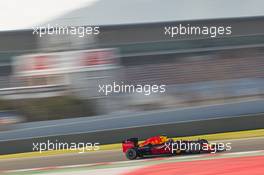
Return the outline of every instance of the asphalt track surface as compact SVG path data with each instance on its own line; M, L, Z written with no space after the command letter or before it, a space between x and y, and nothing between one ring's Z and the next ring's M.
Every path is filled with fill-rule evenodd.
M0 132L0 141L5 141L25 139L42 137L49 136L53 136L74 134L89 133L103 131L107 131L119 129L123 129L143 126L151 126L159 124L171 124L175 123L197 121L213 119L225 118L250 114L264 113L264 99L258 100L232 103L226 104L222 104L207 106L202 106L179 109L164 110L147 112L143 113L141 112L130 114L117 114L101 116L58 120L26 123L17 124L13 129L8 131Z
M25 158L21 158L7 159L0 160L0 171L7 170L16 170L23 169L40 168L58 166L78 165L81 164L100 163L104 162L127 161L127 160L122 153L121 150L112 150L110 151L102 151L94 152L79 154L78 153L72 154L57 155L44 157ZM217 141L223 143L231 143L232 150L226 152L236 152L255 151L264 149L264 137L260 137L256 138L238 139L235 140ZM187 155L180 155L183 156L189 156Z

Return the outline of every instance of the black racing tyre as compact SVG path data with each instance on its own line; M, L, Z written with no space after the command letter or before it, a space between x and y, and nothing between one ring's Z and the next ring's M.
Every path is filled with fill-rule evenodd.
M204 139L200 139L199 142L202 144L208 144L209 143L208 140Z
M179 149L175 150L177 151L173 151L172 155L174 156L179 155L181 154L181 150Z
M126 152L126 156L129 160L133 160L137 158L138 154L137 156L137 151L134 149L128 149Z

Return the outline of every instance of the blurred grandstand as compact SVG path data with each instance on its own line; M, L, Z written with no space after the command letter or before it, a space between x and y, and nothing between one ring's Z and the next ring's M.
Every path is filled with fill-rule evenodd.
M46 117L34 119L34 115L50 115L49 119L79 116L131 110L145 110L215 103L252 98L262 98L264 91L264 12L262 2L252 10L251 2L242 2L238 7L236 3L220 2L225 11L220 11L217 4L211 3L207 8L201 3L197 3L193 0L193 6L180 6L177 0L165 3L160 0L153 2L150 7L147 1L100 0L92 5L72 12L41 25L78 26L100 26L100 35L81 38L77 36L48 36L40 37L33 35L31 30L0 32L0 53L0 92L2 100L10 102L11 106L2 106L1 108L16 109L26 116L31 116L30 120L47 119ZM41 73L37 70L31 74L22 75L15 68L14 60L25 61L28 55L45 56L49 54L59 54L63 63L67 58L62 56L70 51L91 52L95 49L101 51L113 49L116 58L115 69L109 69L103 64L104 69L93 69L89 67L83 71L56 71L49 69ZM98 83L104 83L114 81L122 81L128 84L167 84L166 93L161 96L147 96L135 94L118 94L108 97L98 94ZM196 26L232 26L232 36L213 38L197 35L182 36L173 38L164 35L164 26L174 26L180 24L192 24ZM53 111L39 112L37 106L42 104L40 98L51 98L57 96L74 98L74 102L67 103L66 108L72 107L71 112L56 115ZM21 107L17 99L32 102ZM33 108L31 103L35 103L34 109L37 113L31 113L27 111ZM76 111L85 110L77 115ZM81 104L84 108L75 108ZM60 69L66 65L60 64ZM63 112L64 108L57 108Z

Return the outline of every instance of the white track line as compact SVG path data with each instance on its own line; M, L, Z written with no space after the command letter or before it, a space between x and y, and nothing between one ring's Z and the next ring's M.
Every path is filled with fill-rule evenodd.
M65 166L55 166L39 168L25 169L15 170L5 171L2 173L14 173L21 172L36 171L47 170L58 169L73 168L88 167L92 166L109 165L113 165L129 163L145 162L150 161L160 160L159 158L155 159L155 158L151 159L145 159L139 160L125 161L107 162L98 163L88 164L71 165ZM188 156L174 157L164 158L165 161L165 159L170 160L187 159L200 158L211 157L209 156L213 154L200 154L202 155ZM264 153L264 150L260 150L256 151L249 151L230 153L225 153L221 154L220 152L219 156L236 155L247 155L260 153ZM216 153L215 155L217 155ZM161 159L163 159L162 157Z

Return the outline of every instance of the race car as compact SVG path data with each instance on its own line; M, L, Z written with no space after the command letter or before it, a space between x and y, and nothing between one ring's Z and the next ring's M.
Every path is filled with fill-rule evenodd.
M155 137L151 137L140 143L139 144L138 138L130 138L123 141L122 144L123 153L125 154L127 158L131 160L135 159L149 156L162 155L174 155L181 154L202 153L209 153L214 152L224 151L224 149L218 149L218 145L216 144L209 144L208 140L203 139L193 140L179 140L175 141L165 136L153 136Z

